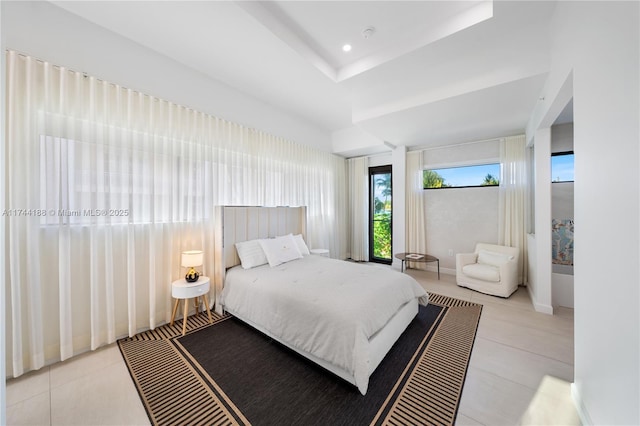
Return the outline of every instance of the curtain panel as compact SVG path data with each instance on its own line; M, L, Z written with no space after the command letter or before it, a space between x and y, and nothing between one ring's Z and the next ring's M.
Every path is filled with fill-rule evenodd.
M4 213L7 232L7 373L10 377L115 341L169 321L171 314L171 282L185 275L179 264L182 250L201 249L206 253L202 273L212 276L217 265L213 264L214 205L305 205L308 209L308 242L311 247L329 248L336 256L345 253L346 164L340 157L305 146L45 62L9 50L7 54L7 168L7 209Z
M368 168L368 157L358 157L347 160L349 175L348 197L350 202L349 207L350 212L349 217L350 224L349 229L349 236L350 258L356 261L369 261L369 199Z
M526 204L528 180L527 175L526 142L525 134L502 139L500 148L501 156L501 174L499 190L499 227L498 244L520 248L520 258L518 268L519 284L527 284L527 243L526 220Z
M424 199L423 178L424 164L423 157L424 155L423 151L411 151L406 154L406 232L405 238L406 244L405 252L427 253L427 244L426 221ZM414 268L427 269L427 264L424 262L411 262L407 265Z

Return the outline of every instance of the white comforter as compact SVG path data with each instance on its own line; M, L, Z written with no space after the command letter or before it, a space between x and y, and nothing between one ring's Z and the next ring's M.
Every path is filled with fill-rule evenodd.
M248 270L237 267L228 270L221 298L223 307L260 326L290 346L306 351L345 370L354 377L356 385L362 394L366 393L370 373L368 350L368 339L381 329L404 304L416 297L422 305L428 304L428 295L412 277L387 268L363 265L312 255L271 268L268 264Z

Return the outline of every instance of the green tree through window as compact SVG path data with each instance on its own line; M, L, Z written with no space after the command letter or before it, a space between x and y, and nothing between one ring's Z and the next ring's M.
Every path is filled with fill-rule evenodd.
M425 170L423 172L423 189L453 188L474 187L499 186L500 163L492 163L490 164L485 164Z
M499 185L499 181L497 178L490 174L487 174L484 179L483 183L481 184L484 186L494 186Z
M423 176L423 188L435 188L448 187L451 185L445 184L445 179L439 174L435 171L431 170L425 170Z
M371 256L375 259L387 261L391 260L392 253L391 236L392 228L391 224L392 220L392 203L391 205L392 190L391 173L383 172L378 172L371 175L372 195L372 242L371 240L372 249Z

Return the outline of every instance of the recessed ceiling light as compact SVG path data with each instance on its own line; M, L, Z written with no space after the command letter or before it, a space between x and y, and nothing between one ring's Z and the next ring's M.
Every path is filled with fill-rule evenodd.
M348 52L351 51L352 47L350 44L347 44L343 45L342 49L344 52Z

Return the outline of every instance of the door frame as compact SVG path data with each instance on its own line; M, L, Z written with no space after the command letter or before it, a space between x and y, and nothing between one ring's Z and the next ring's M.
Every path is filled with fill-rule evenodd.
M389 259L374 257L374 231L373 227L374 211L374 186L372 186L372 176L379 174L389 173L391 177L390 183L391 187L391 217L390 226L393 231L393 188L393 178L392 165L375 166L369 167L368 172L369 212L368 220L369 252L369 261L377 263L387 264L391 265L393 260L393 232L390 233L391 255Z

